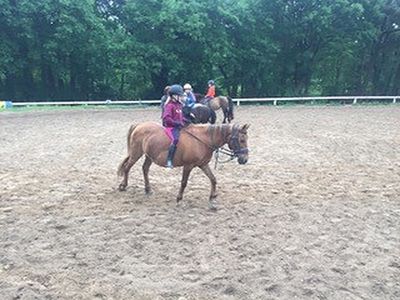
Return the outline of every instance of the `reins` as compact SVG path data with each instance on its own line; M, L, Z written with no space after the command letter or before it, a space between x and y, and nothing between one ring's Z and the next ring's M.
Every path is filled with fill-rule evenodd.
M219 148L217 147L215 147L214 145L214 147L203 141L195 135L188 131L184 128L181 130L184 131L191 136L200 142L205 145L209 148L214 151L217 149Z
M188 134L209 148L214 152L215 152L214 157L215 155L215 164L214 168L216 169L218 163L226 163L234 159L237 155L238 154L242 152L244 150L241 150L239 145L239 150L233 150L226 148L222 146L221 147L217 147L214 145L210 145L209 143L205 142L184 128L181 130L183 130ZM221 161L219 157L220 152L221 153L230 157L229 158L225 160ZM213 132L210 133L211 139L212 141L213 139ZM232 136L230 140L235 138L237 139L236 135ZM234 129L239 130L233 126L232 133L233 134ZM235 139L234 144L239 143ZM223 134L223 129L221 126L221 130ZM209 127L209 129L213 128L215 127Z

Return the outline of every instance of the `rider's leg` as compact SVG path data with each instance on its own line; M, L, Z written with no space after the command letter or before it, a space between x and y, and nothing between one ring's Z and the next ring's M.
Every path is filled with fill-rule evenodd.
M172 132L173 134L173 138L174 138L173 142L169 147L167 161L167 166L168 168L172 168L173 166L173 159L176 151L177 145L179 141L180 129L176 127L175 127Z

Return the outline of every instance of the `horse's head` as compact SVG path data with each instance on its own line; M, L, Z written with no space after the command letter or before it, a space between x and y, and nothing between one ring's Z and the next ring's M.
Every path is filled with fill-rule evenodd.
M233 153L233 156L237 157L238 159L239 164L243 164L247 163L248 159L248 149L247 142L248 138L247 134L247 130L249 126L250 125L246 124L242 126L237 125L233 125L231 135L229 140L228 145L230 149Z
M193 93L194 97L195 96L197 104L198 102L199 104L204 97L204 95L199 93Z

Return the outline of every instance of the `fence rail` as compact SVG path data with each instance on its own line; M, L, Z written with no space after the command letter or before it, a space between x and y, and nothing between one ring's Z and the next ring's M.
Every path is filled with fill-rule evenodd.
M274 105L278 105L278 101L308 101L329 100L334 100L338 101L345 100L351 100L353 104L357 104L358 100L390 100L395 103L400 100L400 96L326 96L324 97L281 97L259 98L241 98L233 99L239 106L241 103L262 102L273 102Z
M400 96L328 96L326 97L279 97L257 98L238 98L232 99L234 103L239 106L244 103L250 103L271 102L275 105L278 105L279 102L311 101L328 100L333 101L337 101L350 100L353 104L357 104L359 100L366 100L370 101L377 100L390 100L393 104L400 100ZM44 102L12 102L11 106L34 106L57 105L70 105L68 106L77 105L139 105L156 104L160 104L160 100L144 100L124 101L120 100L116 101L107 100L103 101L66 101Z

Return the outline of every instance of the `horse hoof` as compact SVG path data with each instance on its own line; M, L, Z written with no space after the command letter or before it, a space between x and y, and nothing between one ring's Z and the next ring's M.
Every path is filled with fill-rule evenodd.
M146 197L147 196L151 196L153 194L152 190L145 190Z
M209 209L212 211L217 211L217 206L215 202L214 201L210 201L209 204Z
M126 186L122 184L120 184L118 189L120 190L118 191L126 191Z
M210 211L215 212L217 211L217 207L214 205L210 205L209 207Z

